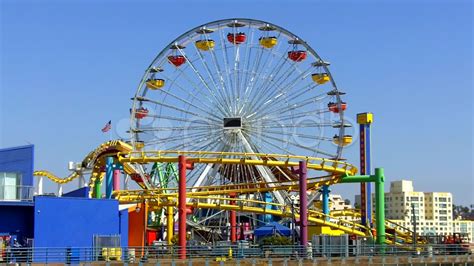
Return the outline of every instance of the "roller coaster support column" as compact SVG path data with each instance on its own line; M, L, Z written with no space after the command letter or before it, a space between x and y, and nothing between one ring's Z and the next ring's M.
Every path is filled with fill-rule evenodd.
M178 222L179 224L178 229L179 259L186 259L186 238L187 234L186 229L186 170L188 169L193 170L193 164L187 162L186 157L182 155L179 155L178 160L179 173L178 198Z
M375 192L376 224L376 244L385 244L385 217L384 194L384 172L383 168L375 168L375 175L373 175L346 176L342 178L342 183L358 183L367 182L365 183L374 182L375 184Z
M322 204L322 208L323 212L325 215L329 215L330 210L329 209L329 191L330 193L329 187L328 185L324 185L322 188L322 199L323 197ZM327 221L329 220L329 216L325 216L327 217L325 218Z
M120 190L120 182L121 174L121 170L117 169L116 168L113 172L113 191L116 191Z
M299 185L300 191L299 189L300 205L300 245L304 248L306 248L308 240L308 227L307 206L308 202L307 195L307 165L306 161L300 161L299 164Z
M101 181L99 177L97 176L95 180L94 189L94 196L96 199L100 199L102 195L101 194Z
M111 198L113 189L113 165L114 161L113 157L107 157L106 160L106 179L105 177L106 185L106 198L109 199Z
M377 240L377 244L385 244L385 212L384 193L385 195L384 188L384 172L383 168L375 168L375 184L376 214L376 220Z
M373 113L361 113L357 115L357 122L360 126L360 168L360 175L371 175L371 139L370 132L371 124L373 121ZM371 227L372 219L372 202L371 183L366 183L364 182L360 184L361 206L360 205L361 214L361 218L362 224Z
M167 206L167 237L166 235L167 243L168 245L172 245L172 240L174 232L174 210L172 206Z
M236 212L235 210L231 210L230 213L230 233L231 243L235 243L237 240L237 223ZM236 194L234 193L229 194L230 198L236 198ZM233 201L230 201L230 205L234 205L236 204L235 200L231 200Z

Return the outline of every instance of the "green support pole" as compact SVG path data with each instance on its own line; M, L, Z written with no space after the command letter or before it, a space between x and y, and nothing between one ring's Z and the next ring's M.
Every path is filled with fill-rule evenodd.
M377 244L385 244L385 215L384 192L384 168L375 168L375 190L376 210L375 208L376 216L376 231L377 236L376 241Z
M94 194L95 198L100 199L102 195L101 194L101 181L99 177L97 177L95 181L94 190Z
M376 244L385 244L385 216L384 193L384 172L383 168L375 168L375 175L373 175L344 176L342 179L342 183L350 183L375 182L376 195L375 204L376 218Z

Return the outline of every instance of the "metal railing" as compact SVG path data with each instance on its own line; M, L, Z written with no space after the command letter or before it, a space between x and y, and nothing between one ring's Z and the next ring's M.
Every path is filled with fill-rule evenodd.
M0 201L31 201L33 200L34 192L34 187L32 186L7 185L2 185L1 187L0 185Z
M467 245L462 244L444 245L402 246L352 245L335 245L322 247L321 245L304 247L296 245L288 246L265 246L251 245L247 243L243 245L198 245L186 247L186 259L191 260L207 259L214 260L250 260L255 259L259 260L274 259L302 260L325 259L340 259L374 257L397 257L424 258L444 256L455 257L463 257L472 262L472 252ZM156 245L144 247L113 247L91 248L6 248L0 249L0 263L69 263L104 261L141 262L150 262L179 259L180 250L178 246Z

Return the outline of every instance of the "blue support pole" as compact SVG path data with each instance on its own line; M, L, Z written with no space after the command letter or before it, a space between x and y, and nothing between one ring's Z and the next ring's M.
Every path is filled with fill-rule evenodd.
M330 192L329 187L328 185L324 185L322 188L322 210L325 215L329 215L330 211L329 210L329 194ZM324 218L327 220L329 220L329 217Z
M114 161L113 157L107 157L106 160L106 198L109 199L112 197L113 187L113 179L114 165Z
M366 164L365 174L367 175L371 175L371 140L370 133L371 125L370 123L365 125L366 126L365 131L365 153L366 161L365 166ZM371 183L369 182L365 183L366 187L366 207L367 219L367 223L371 228L372 226L372 202Z
M370 141L370 127L373 120L373 113L361 113L357 115L357 121L359 125L360 143L360 175L371 175L371 156L370 150L371 146ZM371 183L367 182L362 182L360 185L360 197L361 221L363 225L371 226L372 220L372 212Z

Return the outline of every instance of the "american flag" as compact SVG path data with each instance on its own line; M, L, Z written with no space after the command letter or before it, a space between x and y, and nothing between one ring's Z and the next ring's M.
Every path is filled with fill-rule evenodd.
M111 121L110 119L108 123L106 123L106 124L102 129L101 131L104 133L108 132L111 128L112 127L111 125Z

